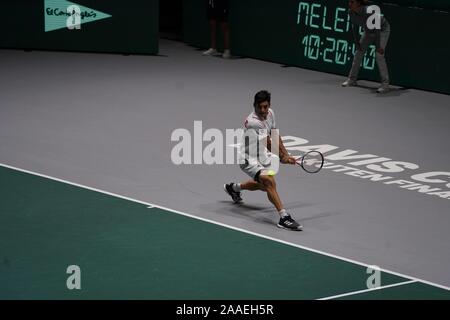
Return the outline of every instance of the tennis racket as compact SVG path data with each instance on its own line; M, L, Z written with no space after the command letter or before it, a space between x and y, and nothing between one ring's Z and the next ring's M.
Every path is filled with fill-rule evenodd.
M309 173L315 173L319 172L322 168L324 163L324 157L322 153L318 151L310 151L305 154L301 156L296 159L296 163L305 171Z

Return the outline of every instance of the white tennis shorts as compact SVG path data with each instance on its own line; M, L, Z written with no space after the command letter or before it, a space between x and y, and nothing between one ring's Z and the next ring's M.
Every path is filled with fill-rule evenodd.
M241 164L240 165L241 170L248 175L253 179L258 182L260 182L259 180L259 176L262 170L266 170L269 174L270 175L275 175L275 171L276 172L269 162L269 164L265 166L259 162L257 161L251 161L245 160L245 163Z

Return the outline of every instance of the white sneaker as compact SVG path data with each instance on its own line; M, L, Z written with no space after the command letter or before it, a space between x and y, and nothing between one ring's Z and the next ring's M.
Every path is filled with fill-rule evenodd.
M342 83L343 88L344 87L357 86L357 81L349 79L346 80L346 81Z
M216 55L218 53L216 49L212 48L209 48L207 51L203 52L202 56L203 55L205 56L209 56Z
M389 92L390 88L389 90L389 85L384 85L380 86L377 90L377 93L382 94Z
M231 57L231 55L230 50L225 50L222 56L224 59L230 59Z

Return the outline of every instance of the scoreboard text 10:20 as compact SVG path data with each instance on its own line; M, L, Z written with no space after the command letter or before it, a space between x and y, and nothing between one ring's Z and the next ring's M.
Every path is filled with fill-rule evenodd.
M297 23L303 27L302 31L301 42L303 46L303 55L308 59L340 66L344 66L352 63L352 59L355 52L357 50L354 41L350 42L342 37L351 33L352 24L346 8L340 7L336 7L331 10L326 6L319 3L299 1ZM371 45L366 52L362 64L363 69L373 70L375 65L375 54L376 50L374 45ZM361 27L359 31L361 35L363 31Z

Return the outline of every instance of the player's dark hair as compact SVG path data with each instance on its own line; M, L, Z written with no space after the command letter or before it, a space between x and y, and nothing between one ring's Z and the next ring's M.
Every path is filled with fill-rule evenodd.
M354 0L357 2L361 5L368 5L369 4L367 0Z
M253 104L255 107L261 103L266 101L270 103L271 99L271 94L267 90L263 90L256 93L254 99L254 104Z

